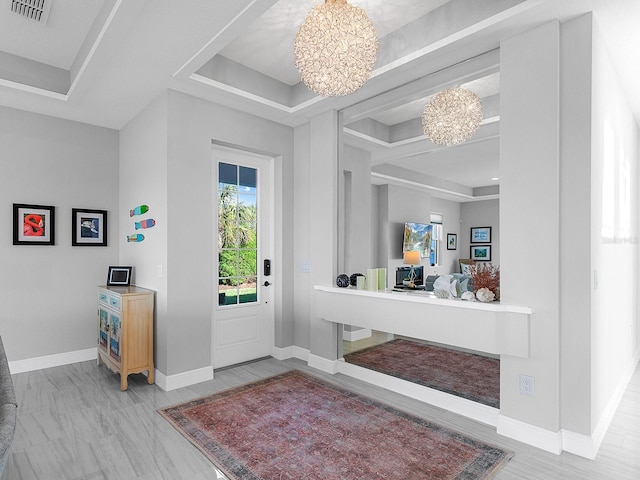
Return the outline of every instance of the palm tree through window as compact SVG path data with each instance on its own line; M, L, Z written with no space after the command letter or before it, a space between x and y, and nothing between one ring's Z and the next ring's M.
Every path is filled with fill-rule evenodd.
M257 301L257 260L258 256L257 211L257 169L220 162L218 166L218 293L220 305L235 305Z

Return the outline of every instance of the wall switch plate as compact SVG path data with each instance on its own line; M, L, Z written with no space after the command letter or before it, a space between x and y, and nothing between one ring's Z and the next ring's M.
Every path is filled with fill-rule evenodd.
M310 273L311 271L311 269L310 262L306 261L302 261L301 264L301 271L305 273Z
M163 265L161 264L157 264L156 267L156 277L158 278L162 278L163 276Z
M534 396L535 394L535 381L534 377L527 375L520 374L519 379L520 393L525 395Z

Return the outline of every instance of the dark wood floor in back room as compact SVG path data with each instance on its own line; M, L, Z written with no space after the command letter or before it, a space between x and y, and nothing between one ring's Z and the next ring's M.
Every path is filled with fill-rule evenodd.
M416 415L442 424L514 452L514 457L496 476L497 480L634 480L640 479L640 367L635 373L611 425L596 459L592 461L570 454L554 455L498 435L493 428L454 414L342 375L328 375L307 367L303 361L266 359L260 361L217 371L214 380L167 392L146 383L146 378L140 375L131 375L127 392L121 392L119 377L92 362L87 362L14 375L14 382L19 404L19 420L11 456L1 480L63 480L134 479L199 480L224 478L203 455L156 413L158 408L185 401L295 368L306 371Z

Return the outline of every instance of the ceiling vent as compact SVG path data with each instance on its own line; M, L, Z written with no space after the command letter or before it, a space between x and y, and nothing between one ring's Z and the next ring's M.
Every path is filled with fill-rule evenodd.
M49 13L52 1L53 0L9 0L10 10L14 13L28 19L36 21L40 23L46 23Z

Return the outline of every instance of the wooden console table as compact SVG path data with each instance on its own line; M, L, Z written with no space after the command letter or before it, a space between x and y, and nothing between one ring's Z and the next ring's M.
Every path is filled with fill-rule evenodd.
M135 286L123 287L115 287L99 286L98 291L98 365L103 363L111 370L121 375L121 390L127 390L127 376L132 373L148 372L148 384L154 384L154 353L153 345L154 291Z

